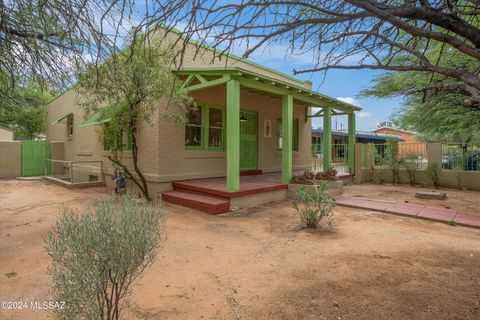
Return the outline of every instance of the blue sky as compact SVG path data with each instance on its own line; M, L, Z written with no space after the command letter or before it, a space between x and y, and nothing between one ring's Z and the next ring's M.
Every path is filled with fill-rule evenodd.
M387 99L359 98L358 95L361 90L370 86L373 79L383 72L368 70L329 70L324 80L322 73L303 74L295 76L298 78L312 81L314 90L332 97L341 99L359 106L363 109L357 116L357 130L364 131L369 131L374 129L377 123L383 120L387 120L401 105L402 100L399 98ZM250 60L254 61L287 74L293 76L293 69L301 69L309 66L306 60L299 56L288 58L284 58L284 52L273 50L264 50L266 51L256 53ZM339 116L333 118L333 126L337 125L339 129L343 123L343 128L347 127L346 117ZM313 127L322 127L322 118L314 119ZM274 51L278 52L275 54L270 54ZM240 54L242 52L234 52Z
M358 106L364 109L357 114L357 130L364 131L369 131L373 130L378 122L388 119L401 105L401 98L385 99L359 98L358 95L361 90L372 85L372 79L383 72L374 70L329 70L324 80L322 73L303 74L295 76L300 79L309 80L313 82L313 90L332 97L337 98ZM315 60L313 53L298 55L285 56L288 51L288 47L282 44L277 43L266 47L261 48L252 54L248 59L266 66L293 76L293 69L299 70L311 68ZM343 124L343 129L347 127L346 117L338 116L333 118L333 128L336 124L340 128ZM231 52L241 57L247 46L243 43L239 43L235 49L235 46ZM313 119L313 127L322 127L322 118ZM140 19L138 13L143 13L143 5L137 3L136 6L139 11L135 18ZM177 21L176 28L182 30L186 27L184 23ZM350 57L348 63L351 64L356 64L355 57Z

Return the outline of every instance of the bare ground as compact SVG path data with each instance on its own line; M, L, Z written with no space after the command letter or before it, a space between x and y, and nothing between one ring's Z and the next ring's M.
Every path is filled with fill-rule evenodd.
M335 224L332 228L318 231L293 231L297 221L288 201L219 216L213 216L168 204L167 239L158 259L136 286L126 318L131 319L480 319L480 230L466 228L348 208L337 207ZM48 300L50 280L46 273L50 261L43 248L42 239L56 219L59 205L64 202L77 207L84 205L89 198L100 196L107 191L103 188L71 190L37 181L11 181L0 181L0 300L41 301ZM0 310L0 319L52 319L51 312L37 310ZM16 272L15 276L6 276L10 272Z
M366 184L347 186L344 189L343 195L347 196L372 198L379 199L393 200L431 206L435 206L475 213L480 214L480 192L471 190L462 190L447 188L434 189L432 188L412 187L408 185L394 185L386 183L381 185L375 184ZM424 191L445 192L447 193L447 199L443 200L423 199L415 198L415 193Z

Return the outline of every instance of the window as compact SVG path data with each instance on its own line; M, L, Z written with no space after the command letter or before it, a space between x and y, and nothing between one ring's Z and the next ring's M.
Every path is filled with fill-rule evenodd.
M202 113L203 109L200 105L194 110L190 110L187 114L187 124L185 130L185 146L192 148L202 148L202 127L203 119Z
M217 107L203 106L198 106L196 110L189 111L187 115L187 122L185 130L185 148L188 150L224 150L224 113L222 109Z
M298 118L293 120L293 125L292 140L293 138L292 149L294 151L298 151L299 145L299 137L298 133L299 129L299 120ZM278 149L282 149L282 119L277 119L277 138L278 146L277 144Z
M208 139L208 148L218 148L223 149L223 110L214 108L209 108L208 111L209 118Z
M72 137L74 133L74 121L73 114L69 114L67 117L67 133L68 137Z
M132 143L130 131L128 127L122 128L116 134L109 132L117 129L113 127L107 122L104 126L104 150L114 151L118 151L123 150L123 151L132 149Z

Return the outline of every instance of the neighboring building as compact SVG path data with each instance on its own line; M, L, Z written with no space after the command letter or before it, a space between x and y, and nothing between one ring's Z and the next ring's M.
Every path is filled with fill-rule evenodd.
M403 141L405 143L416 143L421 142L417 140L416 134L415 132L403 130L392 127L383 126L375 129L371 132L382 134L393 135L400 137Z
M404 130L399 129L394 126L392 122L388 121L384 121L377 124L377 128L372 131L376 133L383 134L395 135L401 138L402 141L399 144L398 151L400 156L405 156L408 154L414 154L418 156L424 156L426 152L426 144L418 140L415 132Z
M356 143L370 143L381 144L385 143L388 139L392 139L397 140L403 142L403 140L397 135L372 132L364 132L356 131ZM323 129L312 129L312 151L319 153L323 152L322 151L321 146L322 145ZM348 141L348 132L339 130L332 130L332 145L347 145Z
M152 194L172 190L172 182L215 177L226 177L222 192L243 192L240 183L240 171L260 173L280 172L284 183L289 181L294 170L311 168L311 122L307 115L306 108L328 106L327 111L348 113L354 122L354 111L359 108L312 91L310 82L297 79L260 65L234 56L213 59L214 52L207 47L202 54L197 54L197 47L190 43L183 59L182 69L176 72L185 82L186 89L197 102L199 109L187 114L188 124L184 127L168 121L157 111L150 124L144 125L138 135L139 166L147 179ZM103 126L109 119L102 115L112 114L115 110L107 110L86 119L83 111L77 102L78 94L73 88L51 101L47 106L47 140L52 141L64 141L64 160L78 161L87 160L101 160L103 164L103 173L110 177L113 167L99 137ZM175 43L180 33L169 33L164 43ZM159 109L166 105L166 99L159 102ZM130 159L129 153L124 152L124 160ZM291 121L291 126L281 126L286 121ZM95 179L92 173L88 173L88 180ZM290 131L290 139L281 136ZM111 185L111 179L105 178L106 183ZM288 118L282 120L282 114Z
M0 141L13 141L14 139L14 131L10 129L2 127L0 127Z

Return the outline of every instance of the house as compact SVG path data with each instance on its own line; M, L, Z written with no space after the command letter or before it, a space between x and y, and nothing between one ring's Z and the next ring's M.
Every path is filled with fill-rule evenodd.
M395 127L391 121L384 121L377 124L377 128L372 131L380 134L397 135L401 140L399 143L398 150L400 156L405 156L409 154L413 154L419 156L424 156L426 152L426 144L419 140L415 132L400 129Z
M14 131L8 128L2 127L0 127L0 141L13 141L14 139Z
M366 143L383 144L389 139L391 139L403 142L404 140L397 135L391 134L380 133L372 132L364 132L356 131L356 143ZM322 149L323 129L319 128L317 129L312 129L312 152L318 153L322 153ZM348 132L343 130L332 130L332 145L348 145Z
M354 139L355 110L360 108L313 91L311 82L300 80L250 61L232 55L214 58L213 49L203 46L199 55L198 45L191 41L187 46L181 70L173 70L184 83L184 87L195 100L199 107L187 115L187 125L183 127L168 121L157 111L151 123L143 126L138 136L138 154L139 164L148 182L151 195L161 191L165 200L215 213L225 211L232 207L241 207L286 197L286 188L294 170L303 170L311 167L311 116L308 108L315 106L323 111L324 123L331 128L331 115L337 112L348 113L351 125L350 136ZM100 138L103 124L109 121L108 116L87 118L77 102L78 94L74 88L53 99L47 106L47 140L64 142L64 161L102 161L102 170L84 173L84 180L94 181L99 174L105 175L105 182L110 186L113 168ZM164 43L174 43L182 34L178 32L169 32ZM112 114L116 110L105 110L104 115ZM128 161L131 157L127 152L122 156ZM165 101L159 101L159 107L165 105ZM165 32L160 29L155 32Z

